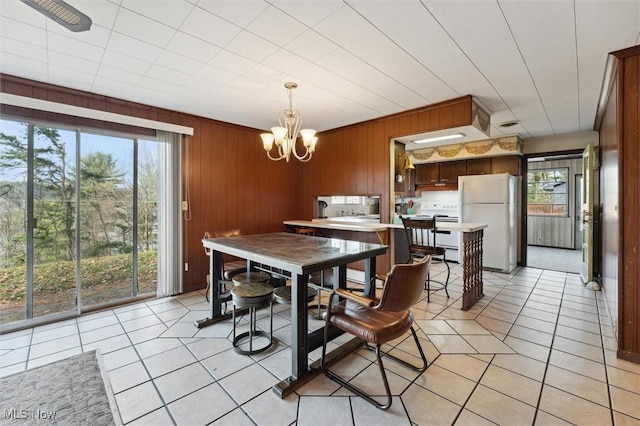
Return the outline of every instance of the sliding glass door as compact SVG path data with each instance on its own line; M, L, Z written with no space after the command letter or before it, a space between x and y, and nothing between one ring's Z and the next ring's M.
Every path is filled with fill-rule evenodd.
M52 315L78 314L85 309L128 299L144 294L155 294L158 281L158 219L164 217L158 210L159 179L176 179L160 170L158 156L163 144L150 140L95 133L0 120L0 325Z
M0 305L2 324L10 322L77 310L75 202L76 198L76 188L74 175L77 140L76 132L63 129L41 127L2 120L0 138L0 214L1 218L0 239L0 271Z

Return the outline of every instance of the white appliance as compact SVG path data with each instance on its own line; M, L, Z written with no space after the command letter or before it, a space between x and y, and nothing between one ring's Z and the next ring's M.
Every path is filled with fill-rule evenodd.
M423 191L417 217L422 215L431 217L437 216L436 223L441 222L458 222L458 196L457 191ZM459 249L459 232L443 231L437 231L436 240L437 245L446 248L446 259L451 261L460 262Z
M459 204L459 221L470 223L485 223L489 226L484 229L483 250L483 267L488 270L510 273L515 267L517 263L517 179L508 173L471 176L461 176L458 180Z

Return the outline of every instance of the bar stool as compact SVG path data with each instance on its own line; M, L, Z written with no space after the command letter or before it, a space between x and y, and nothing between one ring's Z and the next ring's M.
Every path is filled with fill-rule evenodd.
M288 285L286 285L274 289L273 296L274 294L274 299L277 303L291 305L292 301L292 295L291 291L292 287ZM307 304L313 301L317 294L316 290L308 286L307 291Z
M268 277L266 282L247 282L239 283L231 289L232 303L233 339L232 343L236 352L245 355L250 355L260 353L266 350L272 346L273 340L272 336L273 330L273 294L274 290L272 286L268 284ZM248 309L249 319L249 330L236 336L236 308L241 309ZM268 332L265 330L258 330L256 314L257 309L261 308L269 306L270 310L269 318L270 322L270 327ZM254 349L254 337L265 337L269 340L265 345ZM241 343L248 338L249 350L241 349ZM234 284L236 280L238 276L234 277Z
M232 276L232 281L235 286L242 284L249 283L262 283L269 284L271 277L271 275L265 272L261 271L249 271Z

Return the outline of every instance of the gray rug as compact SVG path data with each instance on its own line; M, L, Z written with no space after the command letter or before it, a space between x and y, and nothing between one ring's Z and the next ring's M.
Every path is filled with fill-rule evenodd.
M0 379L0 424L39 425L90 425L101 426L122 424L100 351L91 351L49 364L4 377Z

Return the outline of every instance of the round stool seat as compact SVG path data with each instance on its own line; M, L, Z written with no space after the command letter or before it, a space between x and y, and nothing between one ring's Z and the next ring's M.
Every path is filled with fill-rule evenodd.
M274 291L273 287L266 283L253 283L248 283L238 284L231 289L231 293L233 304L239 308L252 307L260 307L268 305L272 301Z
M260 271L250 271L248 272L241 273L232 277L232 280L235 286L236 285L247 283L269 283L271 277L268 273Z
M275 289L273 293L275 301L282 304L291 304L292 297L291 290L291 286L284 286ZM317 291L315 289L308 287L307 293L307 302L311 302L315 297L317 295Z
M256 354L264 351L271 347L273 341L272 337L273 323L273 311L272 307L273 297L273 287L267 283L259 282L245 282L234 286L231 290L232 303L233 307L232 313L233 327L233 339L232 343L236 352L247 355ZM236 308L248 308L249 312L249 330L236 336ZM270 327L268 332L263 330L257 330L256 310L269 305L270 309L269 319L270 321ZM260 347L254 348L254 339L259 337L267 338L267 343ZM249 345L248 349L241 348L241 341Z

